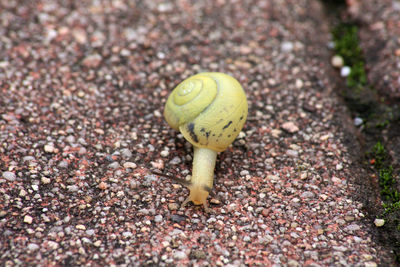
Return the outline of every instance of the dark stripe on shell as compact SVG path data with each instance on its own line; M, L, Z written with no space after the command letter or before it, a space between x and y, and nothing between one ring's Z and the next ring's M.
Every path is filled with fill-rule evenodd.
M223 131L224 130L229 127L232 123L232 121L229 121L228 124L227 124L223 127Z
M190 134L190 135L194 142L198 143L199 141L197 136L194 131L195 126L194 123L189 123L188 126L188 130Z

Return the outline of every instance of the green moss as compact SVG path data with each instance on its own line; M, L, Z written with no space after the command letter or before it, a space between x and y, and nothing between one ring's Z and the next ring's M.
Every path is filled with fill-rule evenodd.
M343 23L336 26L332 32L334 40L335 46L335 50L338 55L342 56L345 65L350 67L351 71L347 79L347 86L361 90L366 86L367 82L366 72L365 72L363 55L362 54L362 50L359 45L358 32L358 27L354 25L350 24Z
M396 211L400 211L400 193L397 189L397 183L393 173L393 169L392 165L388 164L390 160L389 156L381 142L378 141L372 149L372 151L368 154L370 159L373 160L375 169L377 170L379 179L379 184L381 192L382 199L384 200L383 206L384 210L384 215L392 213Z
M371 155L375 161L374 164L376 170L377 170L379 177L379 183L381 190L381 195L385 201L391 203L395 203L400 201L400 194L396 188L396 181L393 174L393 167L387 163L389 161L389 157L382 143L378 141L375 145L372 150L372 154Z

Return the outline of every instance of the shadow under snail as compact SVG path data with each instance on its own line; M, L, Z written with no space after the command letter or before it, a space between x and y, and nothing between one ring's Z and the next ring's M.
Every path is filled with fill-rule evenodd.
M180 179L173 179L188 187L190 191L188 198L182 203L182 207L191 201L196 205L203 205L206 211L208 211L207 198L210 193L213 186L214 171L217 154L227 149L237 136L242 129L247 117L248 107L246 96L242 87L236 79L224 73L212 72L206 72L192 76L181 82L171 93L168 98L164 111L164 116L168 124L174 129L180 131L187 141L193 145L194 151L192 176L190 182Z

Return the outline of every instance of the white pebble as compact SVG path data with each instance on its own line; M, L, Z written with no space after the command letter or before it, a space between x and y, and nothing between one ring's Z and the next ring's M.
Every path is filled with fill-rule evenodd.
M162 117L162 115L160 111L159 110L155 110L154 113L155 117Z
M338 163L337 165L336 163L336 170L342 170L343 168L343 164L342 163Z
M46 177L42 177L41 180L42 183L45 184L50 184L51 180L50 179Z
M132 152L128 149L126 148L121 150L121 154L123 158L128 159L131 157L132 157Z
M377 227L381 227L385 224L385 220L383 219L376 219L375 218L374 223Z
M292 42L286 42L288 41L284 42L283 42L281 46L281 50L284 52L289 52L293 50L294 46Z
M354 125L357 126L361 126L359 125L363 124L363 119L359 117L355 117L354 120Z
M165 150L161 151L160 155L163 157L168 157L169 155L169 151L168 150Z
M169 164L174 165L180 164L181 163L181 159L180 158L176 156L176 157L173 158L169 163Z
M95 232L93 229L90 229L86 231L86 234L90 236L92 236L96 233Z
M75 228L79 230L86 230L86 229L85 225L79 224L78 225L77 224Z
M343 58L339 55L334 55L331 60L331 63L333 67L339 68L343 67L344 63L344 62Z
M185 253L182 251L176 251L173 256L175 260L176 259L185 259L187 257Z
M4 178L9 181L15 181L16 177L15 173L7 171L6 171L2 173L3 178Z
M154 219L155 222L157 223L161 222L163 218L162 215L156 215Z
M300 79L296 79L295 86L296 84L296 88L301 89L302 88L304 84L302 80Z
M314 198L315 194L313 192L309 191L306 191L302 193L300 197L303 198Z
M138 166L134 163L132 162L125 162L123 165L124 168L129 168L134 169Z
M299 153L299 152L295 150L290 149L286 151L286 154L291 157L298 157Z
M240 173L241 176L244 176L249 175L249 171L245 170L242 170Z
M343 77L347 77L351 72L351 68L348 66L343 66L340 71L340 75Z
M57 242L52 241L48 241L48 247L52 250L54 250L58 249L59 246Z
M283 123L281 127L286 131L290 133L294 133L298 131L299 131L299 129L297 125L292 122L286 122L284 123Z
M120 164L118 162L114 162L108 165L109 170L110 169L116 169L120 167Z
M132 237L133 235L131 232L127 231L122 233L123 237L128 238Z
M251 240L251 238L250 237L246 235L246 236L243 237L243 241L248 242L252 241Z
M27 248L29 249L27 250L34 251L35 251L39 249L39 246L38 245L34 243L29 243L31 244L28 244Z
M345 228L346 231L356 231L360 230L360 226L356 224L352 224L350 225L349 225L346 227Z
M74 192L78 191L79 187L76 185L71 185L67 186L68 191L73 192Z
M45 152L52 153L56 150L55 149L53 145L49 144L45 145L44 148Z
M21 189L19 193L19 196L24 197L28 194L27 193L24 189Z
M25 215L24 220L25 223L31 224L33 222L33 218L31 216L27 215Z
M370 262L365 262L364 265L366 267L377 267L378 265L374 262L368 261Z

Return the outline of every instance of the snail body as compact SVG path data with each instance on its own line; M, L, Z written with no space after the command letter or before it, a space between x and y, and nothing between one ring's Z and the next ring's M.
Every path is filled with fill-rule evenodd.
M242 129L247 117L248 109L246 96L243 89L237 80L226 74L215 72L207 72L192 76L182 82L173 90L168 98L164 111L164 116L168 124L173 128L180 131L187 141L189 141L194 147L193 167L192 178L188 186L190 193L189 197L184 201L183 205L190 201L197 205L203 204L207 210L207 204L206 200L212 188L215 164L217 153L225 150L234 140Z

